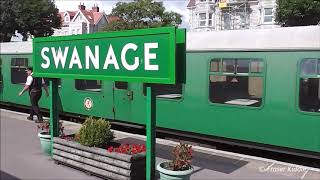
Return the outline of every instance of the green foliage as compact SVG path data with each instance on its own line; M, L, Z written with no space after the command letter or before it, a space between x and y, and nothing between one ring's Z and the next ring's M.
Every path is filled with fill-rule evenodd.
M76 136L79 142L83 145L91 147L93 146L96 147L100 147L106 144L112 140L113 140L114 136L112 131L111 130L111 126L110 122L103 119L95 119L91 117L88 117L82 126L79 132Z
M58 15L58 10L52 2L47 0L1 0L0 5L0 41L10 41L11 37L15 32L16 30L23 35L23 39L27 40L28 33L37 37L48 36L52 35L54 31L53 28L60 28L61 24L60 18Z
M277 0L277 4L276 17L275 21L282 26L300 26L313 25L317 25L320 21L320 0Z
M114 31L123 30L138 29L158 27L169 26L178 26L182 22L180 14L173 12L165 12L165 7L163 7L162 2L158 2L151 0L136 0L133 2L118 2L115 8L112 9L111 16L115 16L120 18L120 20L111 22L104 27L102 31Z

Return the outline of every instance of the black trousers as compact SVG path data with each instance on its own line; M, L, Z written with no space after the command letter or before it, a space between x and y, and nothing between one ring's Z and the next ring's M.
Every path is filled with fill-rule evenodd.
M30 93L29 91L31 106L30 112L30 116L32 119L34 115L37 115L38 119L38 120L42 120L42 115L40 113L40 109L38 103L42 95L42 91L31 91Z

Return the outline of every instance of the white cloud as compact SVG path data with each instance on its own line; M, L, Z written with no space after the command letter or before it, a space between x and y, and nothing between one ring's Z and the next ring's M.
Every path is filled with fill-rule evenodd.
M130 2L130 0L122 0L120 1L108 0L60 0L55 0L55 3L57 7L60 11L64 11L68 10L72 11L77 10L80 3L84 3L86 7L86 9L91 9L95 3L96 4L100 7L100 11L104 11L107 14L111 13L113 7L114 7L117 2ZM173 11L178 13L182 15L182 23L180 27L184 28L188 28L189 26L188 22L189 20L189 13L187 9L187 5L189 1L190 0L160 0L166 8L166 11Z

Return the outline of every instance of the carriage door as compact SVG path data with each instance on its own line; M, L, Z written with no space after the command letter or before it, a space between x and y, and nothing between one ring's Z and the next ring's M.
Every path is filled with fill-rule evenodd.
M118 81L114 82L113 92L114 98L114 109L113 107L114 115L114 119L117 120L127 121L130 120L131 108L131 103L133 99L133 93L130 88L129 84L126 82L121 82Z

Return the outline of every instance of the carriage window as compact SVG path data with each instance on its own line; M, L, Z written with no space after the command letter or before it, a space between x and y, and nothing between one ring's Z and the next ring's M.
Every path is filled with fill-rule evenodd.
M28 64L28 59L26 58L12 58L11 61L11 80L12 84L25 84L27 76L25 69L27 68Z
M101 80L75 80L75 87L77 90L90 91L97 92L101 92L102 82Z
M250 61L248 60L236 60L235 63L236 61L235 67L237 67L237 73L249 73L249 65Z
M317 112L320 113L320 59L305 59L301 62L300 69L300 83L299 104L299 108L303 111L313 112Z
M116 89L120 89L127 90L128 88L128 83L126 82L117 82L117 80L114 84Z
M219 72L220 66L220 60L219 59L215 59L211 61L210 66L210 71L213 72Z
M263 63L262 61L254 60L252 61L251 61L250 65L250 69L251 73L262 73L263 71Z
M209 77L209 97L210 101L214 103L235 105L244 106L249 106L258 107L262 105L263 91L263 83L264 79L263 74L254 74L258 72L262 72L263 66L263 61L255 59L232 59L234 60L226 59L228 60L221 59L220 61L224 66L222 71L216 72L210 72ZM233 75L229 73L233 71Z
M182 84L181 83L172 85L164 84L151 84L152 90L155 94L157 98L177 99L181 99L182 97ZM148 84L143 84L143 91L144 97L146 94L146 88Z
M319 60L315 59L307 59L303 60L300 67L301 71L300 73L302 76L307 75L316 75L317 73L317 61Z
M224 60L223 63L223 72L230 73L234 73L235 71L235 60Z

